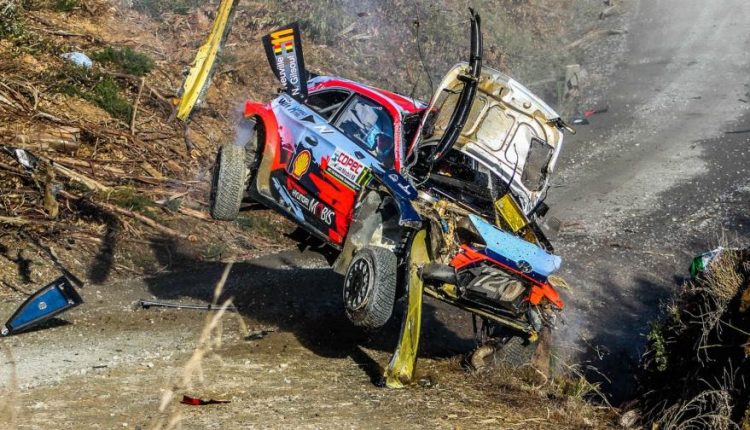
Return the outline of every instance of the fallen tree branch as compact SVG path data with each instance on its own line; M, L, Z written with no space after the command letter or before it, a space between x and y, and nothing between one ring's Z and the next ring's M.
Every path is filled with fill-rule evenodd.
M92 170L103 170L114 174L123 176L127 174L125 171L119 168L110 166L96 164L91 161L87 161L66 157L55 157L52 161L69 166L84 167L90 168ZM108 161L102 160L106 163Z
M170 236L184 239L188 239L188 235L186 235L168 227L158 223L152 219L143 215L115 205L90 199L62 190L60 189L59 194L67 199L77 201L81 201L83 200L92 205L108 212L123 215L137 220L160 232Z
M569 44L565 48L566 50L570 50L578 48L595 40L603 36L620 35L628 33L626 30L612 29L596 29L589 32L577 40Z
M0 216L0 224L12 225L17 226L22 226L32 224L32 221L30 220L19 217L12 217Z
M142 92L145 85L145 77L141 77L140 83L137 95L133 107L133 111L130 126L130 130L131 134L135 134L135 124L139 105Z
M50 160L50 163L55 170L57 172L73 180L81 183L91 190L102 191L106 192L111 190L111 188L95 180L74 171L64 166L59 163Z

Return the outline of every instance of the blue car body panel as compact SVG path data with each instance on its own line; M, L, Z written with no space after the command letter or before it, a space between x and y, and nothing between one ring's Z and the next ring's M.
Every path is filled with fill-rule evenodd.
M67 278L63 276L54 281L41 289L23 303L4 326L3 334L13 334L26 330L71 308L77 306L83 302L81 298Z
M559 269L562 261L561 257L550 253L540 247L517 236L498 229L494 226L476 215L470 214L469 218L486 244L485 255L527 275L541 282L545 282L548 277Z

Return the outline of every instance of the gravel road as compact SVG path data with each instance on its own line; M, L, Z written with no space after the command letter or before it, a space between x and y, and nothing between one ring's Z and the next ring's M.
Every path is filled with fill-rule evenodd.
M661 0L624 3L632 9L628 32L604 91L593 96L596 106L582 106L582 111L609 105L608 112L592 116L590 125L578 127L579 133L566 141L557 188L550 192L551 213L567 224L557 241L573 290L569 297L568 325L563 331L563 355L583 355L614 381L608 388L616 395L626 392L632 381L630 370L643 343L647 324L687 271L690 259L699 252L716 247L720 240L733 244L750 244L750 94L750 33L746 24L750 18L750 4L742 1Z

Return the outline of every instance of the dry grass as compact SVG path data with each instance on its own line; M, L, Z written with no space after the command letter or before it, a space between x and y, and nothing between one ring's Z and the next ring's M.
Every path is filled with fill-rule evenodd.
M166 388L162 396L159 408L159 414L152 426L151 430L168 430L181 428L182 415L179 409L179 404L176 399L177 393L193 389L195 381L204 382L203 361L205 357L221 346L222 318L232 301L231 298L224 301L217 312L207 315L195 348L191 356L183 368L179 376L170 386ZM227 263L221 278L215 286L214 293L213 305L217 305L232 267L234 263Z
M652 324L648 348L641 361L640 384L640 407L644 423L652 423L666 429L735 429L746 410L750 396L744 378L748 371L745 347L750 336L744 298L748 293L750 273L750 251L725 249L693 280L687 283L666 309L666 315Z
M732 396L726 389L703 391L693 398L683 403L673 405L664 411L660 420L662 428L672 430L684 430L703 429L722 430L739 429L738 425L731 420L732 402Z
M10 348L5 345L1 346L8 367L9 379L6 385L0 386L0 425L5 429L12 430L17 428L17 423L19 407L17 396L17 379L15 358Z

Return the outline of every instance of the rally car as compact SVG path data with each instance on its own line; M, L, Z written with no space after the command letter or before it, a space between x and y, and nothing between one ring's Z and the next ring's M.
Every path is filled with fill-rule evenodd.
M488 326L487 333L505 340L516 337L532 342L543 329L555 325L555 315L565 306L554 287L559 261L539 224L546 209L544 200L562 143L565 124L549 106L512 78L481 64L482 42L479 17L473 13L470 62L457 64L445 75L429 105L392 92L342 78L313 75L304 69L298 30L294 25L277 31L265 38L267 55L285 90L269 103L246 101L239 141L222 146L217 157L212 185L211 212L215 219L231 220L237 217L243 201L254 201L276 210L337 251L333 269L344 275L343 296L347 315L354 324L371 329L383 326L392 315L395 301L417 283L427 294L478 315Z

